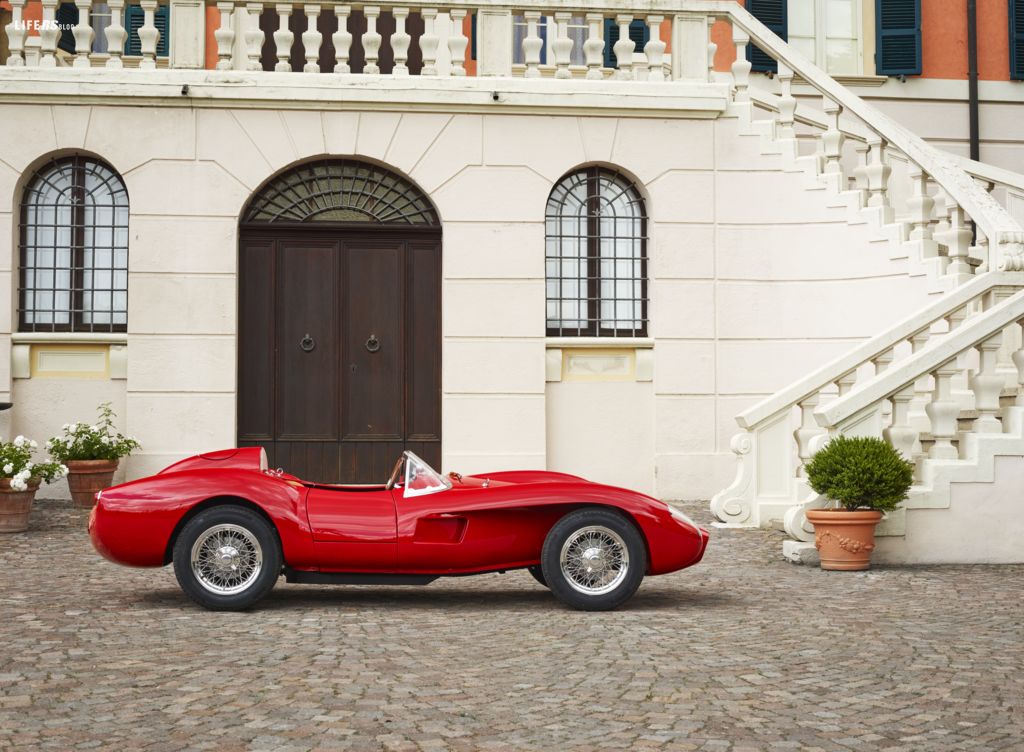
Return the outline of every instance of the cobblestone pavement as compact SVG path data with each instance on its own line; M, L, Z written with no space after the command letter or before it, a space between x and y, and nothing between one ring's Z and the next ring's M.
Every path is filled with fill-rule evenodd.
M627 607L612 613L580 613L564 609L525 572L437 581L426 588L279 586L259 610L242 614L204 612L181 595L170 569L132 570L107 563L92 551L85 533L85 515L59 502L37 502L30 533L0 537L0 749L221 750L501 750L638 749L693 750L1024 750L1024 566L887 568L867 573L828 573L780 560L780 534L761 531L715 531L707 557L697 568L647 580ZM690 510L705 521L705 504Z

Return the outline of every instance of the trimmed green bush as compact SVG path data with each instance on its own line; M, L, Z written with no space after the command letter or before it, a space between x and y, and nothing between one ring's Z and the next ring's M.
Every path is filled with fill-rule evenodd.
M882 439L873 437L849 437L840 435L832 439L825 447L815 454L806 468L808 480L814 491L836 501L847 510L866 509L885 512L895 509L899 503L906 499L913 480L913 463L904 460L900 453Z

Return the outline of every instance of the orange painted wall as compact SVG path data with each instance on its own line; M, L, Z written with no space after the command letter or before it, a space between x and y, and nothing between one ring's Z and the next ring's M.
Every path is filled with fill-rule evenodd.
M28 0L23 9L23 19L26 23L30 23L27 36L38 36L38 29L35 24L31 24L32 21L41 22L43 17L41 0Z
M218 58L217 53L217 46L214 32L220 28L220 11L214 6L207 5L205 9L206 16L205 65L206 69L215 69Z
M1009 80L1009 52L1008 3L1004 0L978 0L977 16L978 30L978 54L979 78L986 80Z

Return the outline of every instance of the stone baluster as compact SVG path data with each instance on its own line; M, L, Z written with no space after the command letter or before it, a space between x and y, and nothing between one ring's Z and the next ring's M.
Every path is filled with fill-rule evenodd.
M950 203L948 194L939 186L934 197L934 225L932 235L935 240L942 246L946 246L947 242L946 235L950 228L949 217Z
M152 70L156 68L156 54L160 37L160 33L155 24L155 15L158 5L157 0L141 0L140 5L143 9L144 21L138 32L142 59L138 67L143 70Z
M232 68L232 50L235 37L235 32L233 27L232 18L235 6L233 0L217 2L216 6L220 14L219 26L214 32L214 38L216 42L218 60L216 64L216 70L228 70Z
M894 360L894 349L891 348L871 359L871 361L875 369L875 376L882 374Z
M244 35L247 61L246 68L251 71L257 71L262 70L261 54L265 36L259 24L259 20L263 10L263 2L246 2L246 9L247 13L246 20L246 28ZM339 27L346 22L339 14Z
M614 18L619 30L619 38L612 47L617 61L617 70L613 77L620 80L629 80L633 78L633 62L635 43L629 36L629 27L634 17L630 14L619 14Z
M793 70L781 62L778 65L777 77L780 83L780 95L778 101L778 110L777 133L778 139L787 141L795 139L794 122L795 111L797 106L796 100L792 93Z
M822 104L827 122L827 130L821 134L821 144L824 161L824 176L827 184L836 192L846 189L841 162L844 136L839 127L839 121L842 110L841 106L828 97L822 97Z
M911 349L912 355L920 352L926 345L930 337L930 331L926 329L916 333L910 337ZM922 402L926 402L927 396L931 390L929 384L929 377L925 375L915 381L915 397Z
M707 52L707 79L709 82L714 80L714 60L717 53L718 45L712 41L711 36L712 28L718 19L714 16L708 15L706 19L706 38L708 39Z
M869 195L867 205L876 211L880 225L893 223L894 218L893 209L889 203L888 192L888 183L891 172L885 152L887 143L877 135L872 134L868 139L869 159L866 169Z
M998 372L997 363L1003 336L1001 332L976 345L979 355L979 368L969 381L969 385L975 396L975 407L979 414L971 429L976 433L1002 433L1002 424L998 416L1000 409L1000 396L1005 383L1004 377Z
M882 431L883 436L887 442L903 455L905 459L910 460L914 459L915 446L918 442L919 431L911 425L909 418L910 404L915 395L914 385L910 384L891 396L890 400L892 404L892 420L890 425Z
M524 16L527 26L527 31L522 43L524 61L526 66L525 77L530 78L539 78L541 74L539 66L543 42L538 32L538 25L541 15L540 11L525 11Z
M661 25L664 20L664 16L658 15L649 15L646 19L650 34L649 40L644 47L644 51L649 69L647 80L659 82L666 80L664 62L664 57L667 44L660 39Z
M852 388L856 382L857 378L857 374L856 369L840 376L835 382L838 390L838 395L841 397L848 393Z
M420 39L420 48L423 60L421 75L436 76L438 71L436 65L439 40L436 27L437 8L422 8L420 12L424 22L424 32Z
M806 475L805 467L813 455L811 448L812 439L823 432L816 422L813 413L820 401L820 395L816 393L800 402L799 407L801 411L801 420L800 427L792 434L797 444L799 461L797 471L797 477L802 477Z
M382 36L377 30L377 21L380 15L380 6L364 6L363 11L367 26L362 38L365 57L364 74L375 75L381 72L378 64L379 52L382 42Z
M39 67L49 68L56 67L56 59L55 55L60 32L56 25L56 9L58 4L57 0L42 0L42 26L39 31L41 56L39 63Z
M990 245L988 236L984 233L980 225L975 225L974 230L975 239L974 244L970 249L971 255L975 258L979 259L981 263L975 270L975 274L981 274L994 268L992 262L990 255ZM995 183L986 180L976 179L976 183L988 193L991 194L995 187Z
M551 49L556 67L555 78L562 79L572 78L569 67L573 42L568 33L568 25L572 15L568 12L556 12L554 16L556 28L555 38L551 44Z
M853 146L857 156L856 161L857 163L852 172L854 188L859 192L861 206L866 205L866 201L868 194L868 182L867 171L869 146L867 142L856 141Z
M912 187L911 195L907 200L911 229L908 239L933 244L932 233L932 216L934 209L934 200L928 192L929 177L917 163L910 161L908 173Z
M320 5L306 5L303 9L306 19L306 30L302 32L301 37L306 61L302 72L313 73L320 73L320 67L318 61L323 38L317 24L320 11Z
M962 282L973 274L973 268L969 262L969 251L972 235L964 210L958 204L953 203L949 216L950 228L945 235L947 242L949 261L947 272Z
M747 46L750 41L749 35L738 26L734 24L732 28L732 39L736 48L736 59L731 66L735 90L734 101L743 102L749 101L748 89L751 64L747 57Z
M123 11L125 4L124 0L108 0L108 5L110 12L110 24L106 27L105 32L109 57L106 62L105 66L110 69L123 69L122 54L128 33L122 23Z
M394 7L392 11L395 22L395 30L391 37L391 44L394 54L394 66L391 75L400 76L409 76L409 69L407 64L409 47L411 43L411 36L406 30L406 24L409 13L409 8L403 7Z
M348 22L351 10L349 5L335 6L335 14L337 18L338 28L332 35L332 41L335 48L336 62L334 72L342 75L351 73L349 57L353 37L348 28ZM427 74L427 65L426 48L424 45L424 74ZM433 30L433 19L432 17L427 28ZM424 18L426 23L428 10L424 9ZM434 49L436 50L437 40L434 36ZM428 39L425 31L423 39Z
M1013 351L1011 358L1017 371L1017 395L1015 400L1016 406L1024 406L1024 345ZM1023 342L1024 340L1024 319L1017 322L1018 334Z
M463 31L463 22L468 12L464 9L451 9L450 14L452 25L452 32L448 40L448 45L452 60L451 76L466 77L465 57L469 42Z
M78 11L79 19L73 30L76 55L73 66L77 68L88 68L92 66L89 56L92 50L92 45L94 37L94 31L90 23L91 0L75 0L75 4Z
M23 11L27 0L11 0L12 14L12 20L5 28L8 40L9 54L5 64L9 67L24 67L25 63L24 56L24 41L27 33L23 19Z
M278 29L273 32L277 62L275 66L275 71L282 72L291 72L290 54L294 40L294 36L289 27L289 21L292 9L291 4L277 4L275 8L278 15L279 23Z
M602 70L605 41L603 37L604 16L599 13L587 13L586 18L588 29L587 38L583 45L583 49L587 68L586 78L590 80L600 80L604 78Z
M931 423L931 432L934 438L934 443L928 455L934 459L958 459L958 449L952 445L952 440L957 437L957 420L960 410L960 405L952 396L952 379L959 371L956 357L941 366L932 373L936 385L931 400L924 409Z

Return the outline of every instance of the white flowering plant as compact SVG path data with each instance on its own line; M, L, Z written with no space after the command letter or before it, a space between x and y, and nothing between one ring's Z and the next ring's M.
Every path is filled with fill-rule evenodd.
M116 460L129 455L140 446L138 441L117 431L112 421L116 417L109 402L98 406L99 420L94 424L78 423L64 424L63 435L49 439L46 448L54 460L64 463L79 460Z
M33 455L38 446L37 442L20 435L11 442L0 442L0 479L7 479L11 488L16 491L25 491L33 481L39 482L44 481L48 483L63 477L68 473L67 468L59 462L34 462Z

